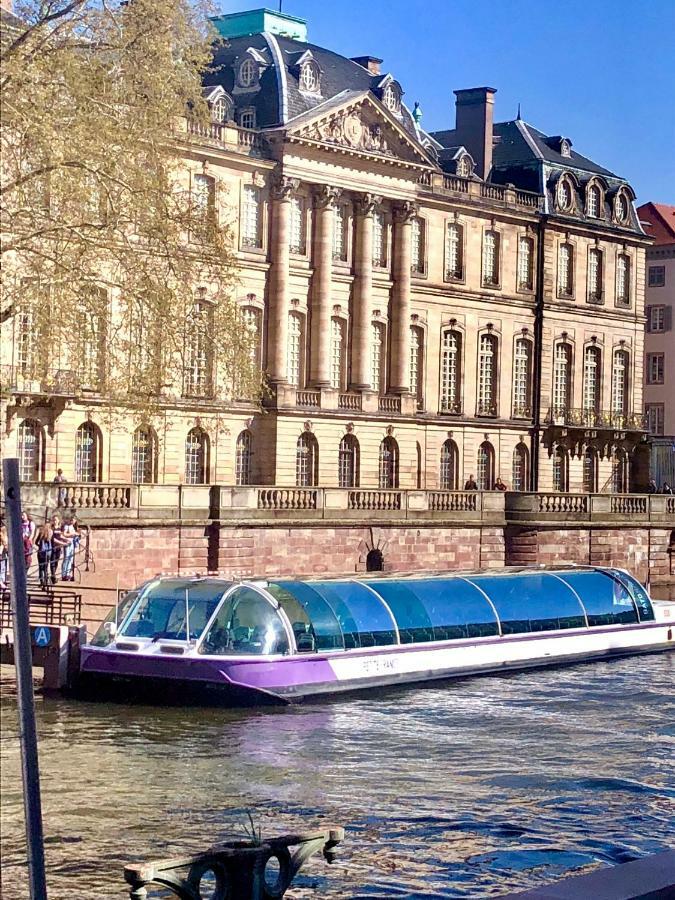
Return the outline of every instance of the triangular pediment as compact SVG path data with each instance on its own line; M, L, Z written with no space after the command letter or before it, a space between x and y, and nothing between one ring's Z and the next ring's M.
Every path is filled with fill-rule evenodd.
M399 165L428 168L436 167L424 148L370 92L345 91L341 94L290 121L285 134L291 142L303 142L321 145L334 151L384 159Z

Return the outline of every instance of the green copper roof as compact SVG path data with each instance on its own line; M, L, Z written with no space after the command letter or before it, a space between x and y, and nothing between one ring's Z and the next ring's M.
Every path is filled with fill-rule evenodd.
M268 32L305 42L307 38L307 20L263 8L224 15L212 17L211 20L221 36L228 38L232 38L264 32Z

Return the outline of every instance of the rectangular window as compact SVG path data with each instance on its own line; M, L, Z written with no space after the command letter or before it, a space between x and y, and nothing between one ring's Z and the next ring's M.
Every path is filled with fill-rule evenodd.
M602 303L603 299L603 256L602 252L596 248L589 249L588 268L588 301L592 303Z
M256 127L256 109L251 107L242 110L240 114L240 127L248 129L252 129Z
M371 326L371 382L372 389L382 394L385 392L384 381L383 352L385 344L385 325L375 322Z
M296 387L302 387L303 371L304 335L304 317L298 313L293 312L289 314L287 356L287 376L289 384Z
M410 329L410 391L416 397L418 409L424 409L424 369L423 364L424 342L424 333L422 329L413 325Z
M518 289L529 291L533 289L533 240L522 235L519 239L518 256Z
M569 400L571 393L571 348L569 344L558 343L555 348L553 382L553 403L555 414L559 415L568 412Z
M453 223L448 223L446 229L445 252L445 274L446 280L459 280L463 278L463 230L460 225Z
M460 392L461 388L461 335L455 331L447 331L443 333L441 364L441 412L456 413L461 412Z
M628 307L630 304L630 258L625 254L619 254L617 258L616 283L616 302L618 306Z
M664 353L649 353L647 356L647 384L664 384Z
M413 218L411 226L411 270L413 274L424 274L425 270L425 245L426 241L425 222L422 218Z
M208 396L211 392L212 361L211 357L212 309L211 304L197 301L187 319L186 338L184 392L187 396L200 397Z
M599 409L600 383L600 349L594 346L586 347L584 361L583 402L583 411L597 413Z
M559 246L558 259L558 295L564 297L569 297L573 296L573 284L574 252L572 244L564 243Z
M334 208L333 233L333 259L337 261L346 261L347 257L346 214L345 207L337 204Z
M36 338L34 310L33 302L27 301L22 306L18 313L16 320L15 333L16 364L22 376L31 377L35 368L36 344Z
M93 289L88 300L81 301L77 314L77 323L76 327L78 375L82 387L92 389L100 389L104 374L105 337L107 317L107 295L104 289Z
M627 414L628 384L629 362L629 355L627 351L623 350L619 350L614 352L612 379L612 412L622 415Z
M515 346L514 365L513 404L513 416L519 419L531 416L530 392L531 374L531 344L529 340L518 339Z
M337 317L331 318L331 366L330 371L331 387L338 390L344 390L346 381L345 376L345 350L344 346L345 324L343 320Z
M483 256L482 260L483 272L483 286L494 286L499 284L499 251L500 237L497 232L491 230L485 232L483 240Z
M652 435L661 436L664 434L664 404L646 404L645 409L648 422L648 428Z
M387 225L384 213L381 211L376 211L373 215L373 253L372 258L373 266L377 268L386 268L387 264Z
M657 333L665 331L665 306L659 305L657 306L651 306L649 312L649 331Z
M262 248L262 224L260 192L253 185L245 185L243 191L243 199L242 220L241 224L242 232L242 247Z
M665 266L649 266L648 273L648 287L659 287L665 285Z
M291 253L300 254L304 254L306 245L305 240L305 207L304 198L295 196L291 198L290 205L290 231L289 248Z
M193 218L196 223L205 223L213 220L215 212L215 182L214 178L197 172L193 177L192 203L193 211Z
M497 351L497 339L494 335L485 334L480 337L479 362L478 408L478 415L497 415L497 361L496 357Z

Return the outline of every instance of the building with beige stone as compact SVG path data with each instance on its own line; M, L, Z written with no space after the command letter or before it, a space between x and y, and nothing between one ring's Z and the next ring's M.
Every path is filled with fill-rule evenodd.
M259 9L216 18L215 25L228 40L204 89L213 117L208 129L187 122L176 143L191 191L231 227L241 276L238 296L246 324L257 336L256 354L272 389L261 405L224 398L203 334L208 330L208 288L197 286L190 352L182 384L168 386L153 424L139 427L111 418L95 378L95 359L62 360L47 384L36 375L31 356L31 321L18 314L4 324L2 338L4 452L18 454L24 481L50 481L59 467L72 484L263 485L300 489L315 486L382 492L400 488L442 491L460 490L473 475L479 488L490 490L499 475L512 490L624 493L646 485L643 402L645 235L633 208L634 194L628 182L576 152L568 136L547 136L520 118L494 123L495 89L487 87L456 91L456 127L431 134L424 130L420 108L405 105L401 83L374 57L347 58L308 42L305 21ZM374 503L363 493L353 503Z
M642 227L654 242L646 251L647 267L645 301L645 347L644 392L645 411L652 438L652 473L659 487L668 482L671 486L675 485L675 332L673 328L673 311L675 307L675 207L650 202L638 207L637 211Z

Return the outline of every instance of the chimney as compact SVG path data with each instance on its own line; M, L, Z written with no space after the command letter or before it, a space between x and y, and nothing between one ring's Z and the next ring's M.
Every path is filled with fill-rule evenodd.
M351 60L367 70L372 75L380 75L381 73L380 67L383 61L382 59L370 56L362 56L351 58Z
M477 173L484 179L488 177L492 164L493 134L493 110L495 89L490 87L455 90L456 100L456 123L457 143L465 146L475 161Z

